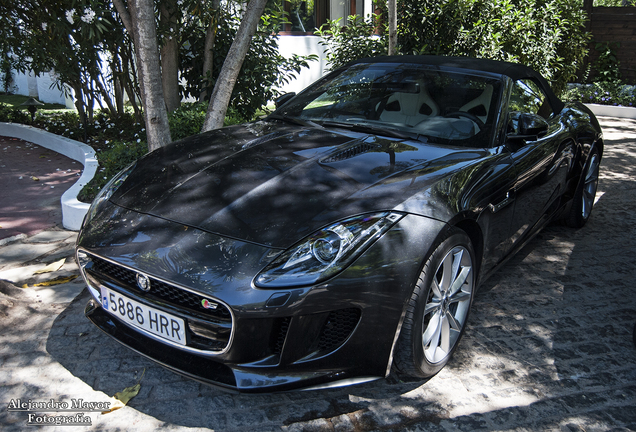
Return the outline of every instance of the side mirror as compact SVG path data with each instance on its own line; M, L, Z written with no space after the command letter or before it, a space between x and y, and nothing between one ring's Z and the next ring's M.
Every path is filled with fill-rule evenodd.
M519 140L534 141L547 134L549 126L547 122L543 117L534 114L519 112L511 112L510 115L508 129L509 127L509 132L507 136L508 140Z
M276 109L277 109L283 105L296 95L296 93L294 92L289 92L291 93L286 93L277 98L274 102L275 104Z

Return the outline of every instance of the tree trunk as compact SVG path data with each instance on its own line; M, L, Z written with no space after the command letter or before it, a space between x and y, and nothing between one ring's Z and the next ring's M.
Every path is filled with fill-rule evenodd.
M206 131L222 127L231 95L246 54L250 46L251 39L255 32L266 4L268 0L251 0L248 5L234 40L231 46L215 85L202 130Z
M175 0L162 0L161 5L160 22L169 32L162 45L161 50L161 68L162 86L166 105L168 112L171 112L180 106L181 100L179 88L179 46L178 42L179 24L177 17L177 5Z
M396 0L388 0L387 3L389 24L388 55L397 55L397 15Z
M111 116L115 118L118 114L115 105L114 105L109 93L104 85L101 80L101 74L94 77L89 77L94 81L97 86L102 97L107 106ZM101 108L101 102L97 99L100 106ZM116 84L116 80L114 80L115 86Z
M213 0L211 7L212 10L210 16L209 24L206 30L206 36L204 50L203 73L203 90L199 97L199 101L202 102L207 98L208 92L207 88L209 82L208 78L211 78L213 74L214 58L213 51L215 43L217 28L218 30L218 16L220 5L220 0Z
M143 115L138 106L139 96L135 90L136 86L136 74L132 58L132 53L130 47L125 47L120 53L122 73L121 74L121 80L122 86L134 111L135 118L137 122L142 123L143 121ZM135 80L134 82L130 80Z
M130 15L121 0L114 0L115 5L128 31L132 29L132 33L137 61L137 70L142 100L148 145L150 152L171 142L166 106L163 93L159 56L156 34L156 26L154 12L154 2L150 0L129 0Z
M70 84L73 89L75 93L75 104L78 114L79 120L82 125L86 124L86 116L84 104L84 96L81 84L78 82L74 82Z

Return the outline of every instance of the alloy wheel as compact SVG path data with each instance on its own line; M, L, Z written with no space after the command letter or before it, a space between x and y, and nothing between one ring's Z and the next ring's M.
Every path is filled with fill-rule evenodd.
M432 363L437 363L446 359L459 339L469 311L474 284L472 272L473 266L471 255L464 246L456 246L447 253L436 271L424 312L422 330L422 345L426 359Z

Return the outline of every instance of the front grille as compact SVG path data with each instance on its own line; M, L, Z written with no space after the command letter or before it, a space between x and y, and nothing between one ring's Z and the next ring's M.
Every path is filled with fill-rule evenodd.
M320 333L318 344L318 348L320 352L329 352L341 345L349 336L355 328L360 318L361 314L360 310L356 308L348 308L330 312L330 313Z
M151 277L151 292L147 293L137 287L136 278L136 272L96 256L91 256L93 265L90 271L99 273L100 275L105 276L123 285L129 290L141 297L153 296L176 306L180 306L199 311L217 318L224 321L231 321L231 316L230 311L223 305L219 303L216 309L208 309L204 307L202 303L205 297L196 294L182 289Z
M114 285L124 290L123 294L130 293L139 298L144 298L155 306L166 305L184 311L188 316L188 346L204 350L217 351L223 350L229 342L232 328L232 315L228 308L221 303L211 301L204 297L175 286L153 277L149 277L151 288L147 293L137 286L137 272L94 255L90 255L92 264L85 268L87 273L101 283ZM216 304L216 308L206 308L202 305L204 300Z

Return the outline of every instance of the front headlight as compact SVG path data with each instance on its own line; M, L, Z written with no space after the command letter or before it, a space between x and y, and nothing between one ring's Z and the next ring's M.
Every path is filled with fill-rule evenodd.
M319 283L332 277L344 269L367 249L374 242L402 218L402 214L390 212L384 212L350 218L333 224L320 230L294 245L280 255L260 273L256 277L254 282L257 287L264 288L276 288L296 286L304 286Z
M109 200L114 193L123 183L136 166L136 162L133 163L112 178L100 191L96 196L91 205L84 220L83 225L89 223L98 212L103 203Z

